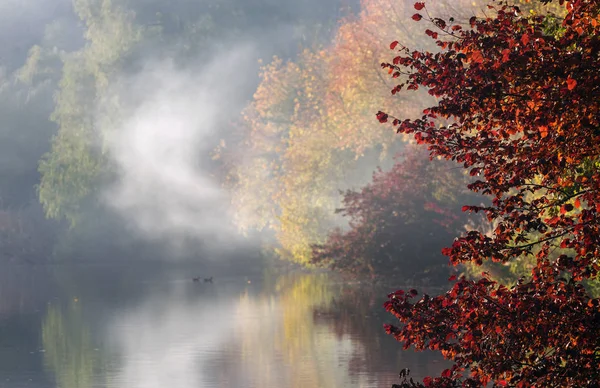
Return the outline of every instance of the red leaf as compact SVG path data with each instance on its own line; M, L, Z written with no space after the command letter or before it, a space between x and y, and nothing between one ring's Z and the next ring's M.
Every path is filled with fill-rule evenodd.
M438 37L438 33L428 29L425 32L426 34L430 36L434 39L437 39Z
M396 46L400 43L397 41L395 41L390 44L390 49L392 49L392 50L396 48Z
M386 123L388 120L388 115L382 112L378 112L376 116L380 123Z
M425 5L424 2L417 2L414 4L414 8L419 11L423 9Z
M529 41L529 37L528 34L523 34L521 38L521 43L522 41L523 45L527 45Z
M455 281L457 278L457 276L455 275L453 275L447 280L451 281Z
M418 14L414 14L412 17L412 19L416 21L420 21L422 18L422 16L421 15L417 13Z
M572 90L576 87L577 83L578 82L570 77L568 77L566 83L567 81L567 84L568 90Z
M452 374L450 369L445 369L442 373L442 377L446 378L450 378Z

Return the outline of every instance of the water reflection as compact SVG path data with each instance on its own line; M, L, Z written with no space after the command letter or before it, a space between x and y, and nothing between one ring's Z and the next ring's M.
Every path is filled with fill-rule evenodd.
M312 317L315 307L327 307L332 299L333 293L324 276L305 276L281 277L275 284L274 290L267 289L257 295L251 296L247 294L240 298L235 313L235 320L241 324L235 326L234 338L230 344L238 344L240 352L231 352L222 360L221 369L226 370L220 382L221 386L240 386L244 381L227 381L227 377L239 370L246 380L246 386L267 387L322 387L349 386L347 367L344 358L352 347L350 342L338 339L331 335L326 328L318 326Z
M89 328L84 322L80 305L76 299L63 311L60 306L50 305L42 324L42 342L44 350L44 362L46 369L55 376L57 388L91 388L93 384L93 379L98 363L98 353L92 344Z
M229 387L241 388L248 387L385 387L397 382L397 372L404 367L410 367L416 376L439 372L444 367L436 354L403 352L395 341L383 333L382 323L389 318L381 307L386 291L357 287L334 281L324 274L293 274L254 280L249 285L245 278L217 279L214 284L193 283L187 277L154 278L150 281L133 282L122 288L112 288L112 298L95 297L75 300L76 296L70 295L49 304L41 321L40 348L44 349L43 360L45 379L38 376L35 381L54 380L54 386L62 388L114 387L119 388L149 388L170 386L178 388ZM100 293L103 285L89 283L87 294L91 296L93 287ZM144 287L146 292L131 291ZM49 385L29 385L35 388Z

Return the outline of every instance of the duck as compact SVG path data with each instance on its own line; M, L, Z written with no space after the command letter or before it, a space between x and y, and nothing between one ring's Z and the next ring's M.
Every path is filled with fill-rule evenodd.
M204 278L203 281L206 283L211 283L213 282L213 278L212 276L208 278Z
M200 281L200 277L195 277L191 279L193 280L191 281L195 282L199 282Z

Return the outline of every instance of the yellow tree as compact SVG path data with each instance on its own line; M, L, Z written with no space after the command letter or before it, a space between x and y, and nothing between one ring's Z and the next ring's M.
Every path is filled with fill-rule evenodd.
M253 101L244 112L241 146L245 157L235 163L233 202L238 223L243 229L258 228L273 228L281 246L298 261L307 261L309 252L305 249L323 228L318 224L334 211L333 203L327 199L335 194L336 171L330 167L335 165L334 149L330 145L336 138L323 110L327 83L327 59L325 51L313 52L305 49L295 62L284 62L278 58L262 68L262 81L255 94Z
M238 146L229 151L229 155L244 154L235 160L232 175L233 206L238 224L243 229L273 229L281 255L301 263L309 263L311 256L311 244L322 243L331 227L344 225L343 219L334 213L341 199L338 191L354 188L367 183L377 165L390 166L394 153L402 148L407 140L379 127L373 113L390 104L391 81L381 68L381 62L388 56L391 39L399 37L415 45L413 37L424 35L416 33L414 23L407 23L414 12L411 5L389 0L363 0L360 13L342 20L331 43L319 49L304 49L294 61L285 62L277 58L262 68L261 79L253 100L244 112ZM408 95L403 102L403 115L416 118L430 96L425 93ZM433 12L461 14L447 6L440 6ZM431 40L423 39L422 45Z

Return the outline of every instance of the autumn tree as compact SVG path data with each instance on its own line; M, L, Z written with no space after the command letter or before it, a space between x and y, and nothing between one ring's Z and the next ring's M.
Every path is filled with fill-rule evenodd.
M416 281L427 279L438 284L449 276L448 260L441 253L441 249L448 244L467 222L458 204L466 200L468 192L464 187L467 181L463 172L445 161L437 160L429 162L426 153L412 146L398 156L396 164L388 171L379 170L374 174L372 182L358 191L347 191L344 197L343 207L337 211L349 218L350 230L338 229L332 232L324 244L314 246L312 262L358 276L368 274L373 277L394 277Z
M394 137L391 133L378 129L372 118L372 111L394 105L388 97L393 81L381 74L380 64L386 54L377 48L397 35L414 44L420 28L406 23L411 16L409 7L402 2L386 0L362 0L359 12L342 18L332 41L314 48L302 50L294 60L287 61L277 58L263 67L260 82L253 99L244 113L237 145L229 146L229 158L233 157L230 187L233 194L232 202L238 225L245 230L272 230L281 256L303 264L310 263L312 255L311 245L323 243L331 228L343 226L348 222L334 212L341 204L340 190L355 188L368 183L372 172L379 165L389 169L393 164L393 155L408 143L408 138ZM433 98L425 93L403 98L402 114L417 118L425 100ZM450 13L450 2L440 2L436 13ZM426 39L417 38L419 44L436 47Z
M536 260L530 279L523 279L510 289L493 281L485 274L478 280L458 279L448 293L434 297L425 295L415 303L416 290L394 292L385 306L401 323L397 326L387 326L386 330L407 347L438 350L455 364L439 377L427 377L422 384L405 380L401 386L456 387L508 386L513 387L596 386L600 378L600 301L589 296L582 281L598 278L600 248L600 151L598 55L600 51L599 29L600 3L591 0L561 1L566 7L566 16L556 25L551 17L523 15L518 7L505 5L491 6L487 17L472 17L467 25L430 17L424 3L416 2L414 20L428 23L428 33L440 48L438 52L412 51L394 41L390 47L399 53L391 62L382 65L402 80L393 91L424 89L437 98L437 103L424 110L421 118L414 120L397 117L380 111L377 116L381 122L391 121L400 133L412 134L419 143L426 144L431 154L460 162L477 180L467 187L492 198L489 206L465 205L466 212L482 212L494 226L491 235L474 229L443 250L453 263L494 261L507 263L520 257L535 254ZM568 250L555 259L551 254L557 247ZM440 125L440 119L451 121Z

